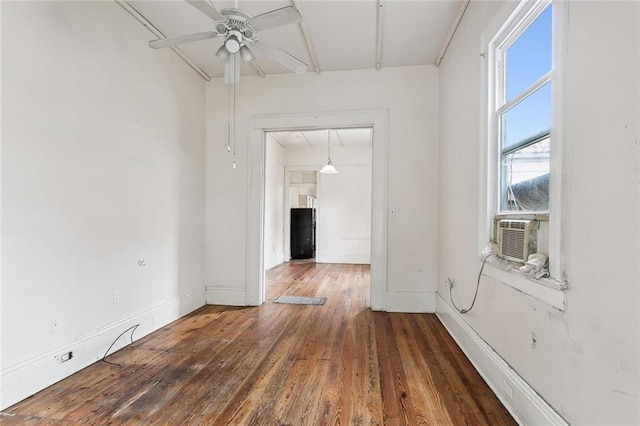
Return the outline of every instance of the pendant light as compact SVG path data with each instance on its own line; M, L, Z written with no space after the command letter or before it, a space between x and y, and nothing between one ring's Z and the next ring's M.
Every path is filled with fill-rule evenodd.
M338 171L334 166L332 163L330 155L330 134L331 130L329 128L328 133L328 159L327 163L320 171L320 173L334 174L339 172Z

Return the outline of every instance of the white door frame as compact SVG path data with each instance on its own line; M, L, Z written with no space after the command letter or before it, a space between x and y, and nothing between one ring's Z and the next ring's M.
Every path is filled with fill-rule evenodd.
M264 232L265 152L265 132L286 129L319 129L347 127L373 127L372 154L372 193L371 270L370 301L372 310L383 311L386 307L387 269L387 203L388 181L388 110L362 110L355 111L259 116L253 117L249 124L249 137L247 233L246 305L257 306L265 302L264 257Z

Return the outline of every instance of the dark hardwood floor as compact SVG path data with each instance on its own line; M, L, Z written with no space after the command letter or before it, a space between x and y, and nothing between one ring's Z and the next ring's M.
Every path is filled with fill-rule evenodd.
M369 267L361 265L332 265L293 261L268 271L268 301L261 307L245 308L206 306L119 351L107 358L121 367L98 362L1 413L0 423L8 425L42 424L61 425L117 424L210 425L383 425L513 425L514 421L471 365L434 315L381 313L369 311ZM323 306L276 304L272 300L283 294L327 297Z

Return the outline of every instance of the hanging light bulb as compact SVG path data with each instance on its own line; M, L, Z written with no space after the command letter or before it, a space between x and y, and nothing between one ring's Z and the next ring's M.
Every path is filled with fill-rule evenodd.
M327 163L320 171L320 173L334 174L339 172L338 171L332 163L330 155L330 134L331 130L329 128L328 133L328 159Z

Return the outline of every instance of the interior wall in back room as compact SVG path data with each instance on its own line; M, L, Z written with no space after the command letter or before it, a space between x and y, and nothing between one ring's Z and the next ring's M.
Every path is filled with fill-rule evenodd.
M564 263L568 284L566 311L560 311L497 280L483 276L475 308L459 319L488 344L547 402L570 424L627 425L640 423L640 324L639 320L640 237L636 231L640 214L640 180L638 164L640 152L640 2L562 2L568 9L567 46L562 73L564 118L554 133L562 135L565 154L562 166L566 186L562 227ZM516 4L512 2L471 2L440 68L440 171L439 275L438 279L439 313L451 313L447 277L455 278L454 297L465 306L473 297L480 263L478 234L481 201L478 196L483 159L479 159L480 145L485 140L480 123L485 64L482 55L488 41ZM504 392L506 382L499 380L496 390L514 405L522 402ZM469 342L468 335L455 335L462 342Z
M264 224L264 270L269 269L284 262L284 216L288 211L284 206L285 161L285 149L276 141L270 137L266 137L265 141L266 145L265 172L265 201Z
M2 2L2 332L2 408L95 361L130 323L142 323L133 338L138 338L204 303L203 265L204 255L204 193L205 89L203 80L172 53L149 49L146 42L154 37L115 2L55 2ZM54 356L70 349L75 357L61 365Z
M339 171L339 174L320 174L317 219L317 261L321 263L338 263L369 264L371 260L371 196L372 182L370 165L340 165L334 162Z
M387 292L403 300L435 300L438 178L438 71L433 65L375 70L324 72L319 75L309 73L302 75L270 75L265 78L243 76L237 90L237 169L232 169L230 156L223 155L227 134L228 113L225 102L215 101L226 98L227 89L222 79L216 79L207 84L207 180L206 287L239 295L237 300L245 300L246 278L248 175L247 165L250 154L247 150L249 121L254 117L366 110L388 110L388 147L388 205L394 208L396 215L388 218L388 257Z
M372 184L372 146L366 143L342 146L332 139L331 158L339 173L335 174L319 174L317 200L316 261L322 263L345 263L368 264L371 260L371 206ZM319 170L327 162L328 152L327 145L319 145L314 147L302 146L289 147L286 151L286 164L293 168L297 166L314 167Z

